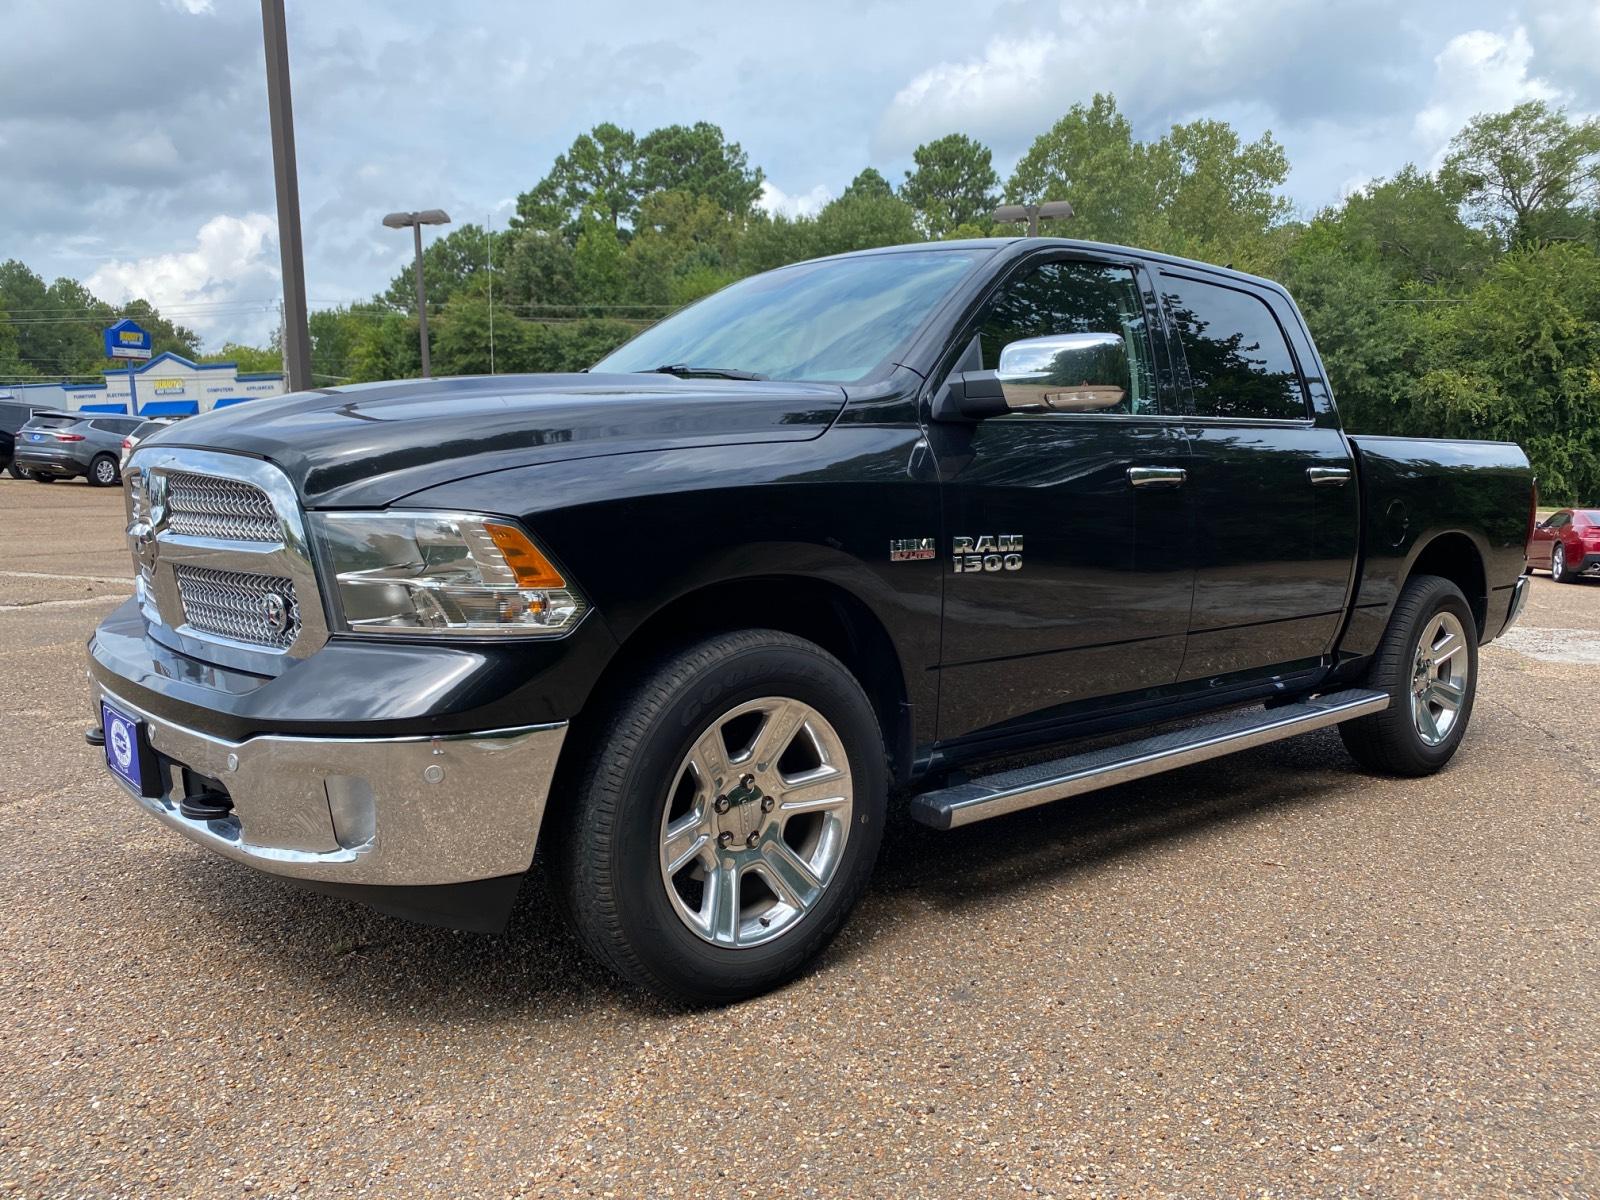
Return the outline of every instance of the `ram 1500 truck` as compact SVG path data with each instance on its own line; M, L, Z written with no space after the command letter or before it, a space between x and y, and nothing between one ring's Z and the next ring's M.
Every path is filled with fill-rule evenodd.
M103 621L88 645L94 726L111 774L156 820L230 859L411 917L468 928L499 929L538 850L587 948L625 978L680 1001L715 1004L762 991L799 972L838 929L867 883L891 806L940 831L1335 724L1360 765L1393 776L1436 772L1456 753L1471 717L1480 647L1518 618L1536 490L1517 445L1346 435L1306 324L1281 286L1229 270L1100 244L1030 237L896 247L807 262L743 280L650 328L582 374L391 382L307 391L186 420L138 445L124 487L138 594Z

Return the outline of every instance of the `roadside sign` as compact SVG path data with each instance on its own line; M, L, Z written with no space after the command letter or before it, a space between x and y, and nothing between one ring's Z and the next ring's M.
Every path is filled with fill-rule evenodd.
M104 340L106 356L113 359L146 360L152 358L152 339L150 333L143 329L130 319L123 318L104 330Z

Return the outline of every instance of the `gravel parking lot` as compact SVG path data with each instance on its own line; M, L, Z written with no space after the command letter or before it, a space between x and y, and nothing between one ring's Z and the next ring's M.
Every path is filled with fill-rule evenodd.
M0 480L0 706L0 941L6 982L0 1043L0 1192L29 1196L268 1195L530 1195L1579 1196L1600 1191L1600 582L1563 588L1540 576L1521 629L1485 651L1473 730L1451 769L1426 781L1377 781L1356 773L1332 731L948 834L902 824L892 830L873 890L818 971L778 994L717 1013L671 1013L619 988L581 958L536 881L504 937L420 928L250 873L165 833L135 810L84 743L82 645L94 622L131 589L117 491Z

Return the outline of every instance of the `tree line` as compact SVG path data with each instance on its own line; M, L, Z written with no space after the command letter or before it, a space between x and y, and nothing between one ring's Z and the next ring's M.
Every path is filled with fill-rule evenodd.
M1348 427L1355 431L1510 439L1527 448L1548 499L1600 503L1600 125L1536 101L1474 119L1455 136L1437 169L1407 166L1311 216L1298 215L1282 193L1290 162L1270 133L1246 142L1229 123L1201 118L1142 141L1108 94L1067 111L1001 180L986 146L958 132L920 146L897 183L870 166L814 215L789 216L760 208L765 173L714 124L672 125L640 135L606 122L581 135L518 200L506 230L465 223L427 246L423 258L436 374L579 370L656 319L743 276L818 255L906 242L1016 232L989 220L996 203L1070 199L1076 216L1046 232L1142 247L1236 267L1278 279L1296 295L1326 361ZM312 367L319 383L412 376L419 372L414 285L409 265L370 301L311 314ZM65 374L73 338L0 319L0 379L14 371ZM46 287L17 262L0 266L0 312L94 299L69 280ZM143 306L159 343L192 354L194 336ZM98 327L87 325L94 342L80 370L98 374ZM230 346L233 356L277 353Z

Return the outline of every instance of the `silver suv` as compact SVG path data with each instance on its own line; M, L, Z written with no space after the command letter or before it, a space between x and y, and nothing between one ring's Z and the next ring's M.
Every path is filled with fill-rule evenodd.
M123 440L142 423L141 418L71 412L37 412L25 423L15 436L14 463L23 476L41 482L82 476L93 486L111 486L120 483L120 458Z

